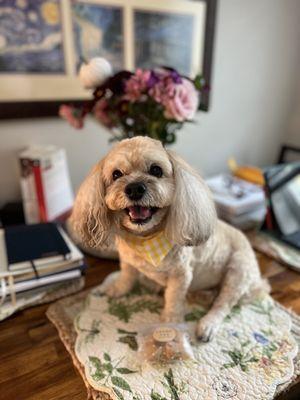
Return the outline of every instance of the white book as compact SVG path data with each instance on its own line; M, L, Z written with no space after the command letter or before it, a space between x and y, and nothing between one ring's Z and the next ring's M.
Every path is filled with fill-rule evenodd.
M46 277L20 282L15 283L13 287L15 293L26 291L55 283L73 279L77 278L81 276L81 269L77 269L57 274L51 275ZM7 295L11 295L11 287L6 285L5 289L2 287L0 287L0 298Z
M21 189L24 207L24 211L26 223L33 223L53 221L66 213L72 208L74 197L70 180L65 150L54 146L49 145L47 146L30 146L19 154L21 169Z
M234 216L249 212L261 207L265 205L265 197L263 189L259 186L225 174L221 174L207 179L206 181L213 194L214 201L223 214Z

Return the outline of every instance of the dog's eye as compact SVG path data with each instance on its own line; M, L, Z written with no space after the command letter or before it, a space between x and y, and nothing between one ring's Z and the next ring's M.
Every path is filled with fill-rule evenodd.
M120 170L116 169L118 170L114 170L112 174L113 179L114 181L118 179L123 176L123 174Z
M149 172L152 175L158 178L162 177L163 173L162 168L159 166L154 164L152 165L151 166Z

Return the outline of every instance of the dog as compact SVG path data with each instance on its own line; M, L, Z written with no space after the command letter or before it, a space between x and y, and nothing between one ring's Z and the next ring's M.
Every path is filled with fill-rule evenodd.
M198 322L196 334L198 339L205 342L213 338L225 318L234 306L244 298L253 296L259 292L268 290L268 284L261 276L255 255L247 239L242 232L218 219L210 191L198 173L176 154L164 148L160 142L147 137L135 137L119 142L92 170L79 189L69 223L75 233L85 246L99 248L115 236L120 259L121 270L117 279L109 283L104 289L106 294L111 297L123 296L130 291L141 273L165 289L164 296L165 303L162 317L164 322L179 322L183 320L185 300L188 291L195 292L214 288L218 288L218 294L207 314Z

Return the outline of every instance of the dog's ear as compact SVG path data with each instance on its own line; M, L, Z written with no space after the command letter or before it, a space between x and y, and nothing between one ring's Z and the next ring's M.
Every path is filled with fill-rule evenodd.
M196 171L191 168L182 158L172 152L167 151L173 166L175 183L175 191L173 200L169 212L166 228L166 234L173 242L181 245L190 246L198 245L207 241L214 229L216 222L216 212L209 188Z
M85 246L96 247L106 243L110 227L110 221L107 207L105 201L105 189L102 177L102 170L104 161L102 160L94 167L88 176L81 185L77 194L71 215L68 221L69 226L77 239Z

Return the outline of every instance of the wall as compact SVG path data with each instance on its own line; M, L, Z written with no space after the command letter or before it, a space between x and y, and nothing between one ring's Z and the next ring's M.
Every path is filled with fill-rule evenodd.
M294 103L293 101L292 115L290 119L290 123L285 138L285 142L292 145L296 146L300 149L300 83L299 81L298 89L295 98Z
M295 111L294 102L297 95L295 82L298 78L300 51L300 0L220 0L219 4L211 110L207 114L199 113L196 123L188 126L178 135L179 139L174 148L207 176L225 169L227 157L234 155L239 162L263 165L270 163L276 158L279 145L291 124L291 114ZM73 185L76 189L92 164L109 150L108 134L91 121L87 125L84 131L75 131L57 118L52 119L0 122L0 203L19 198L18 173L15 159L17 151L29 143L50 143L65 147L67 151Z

